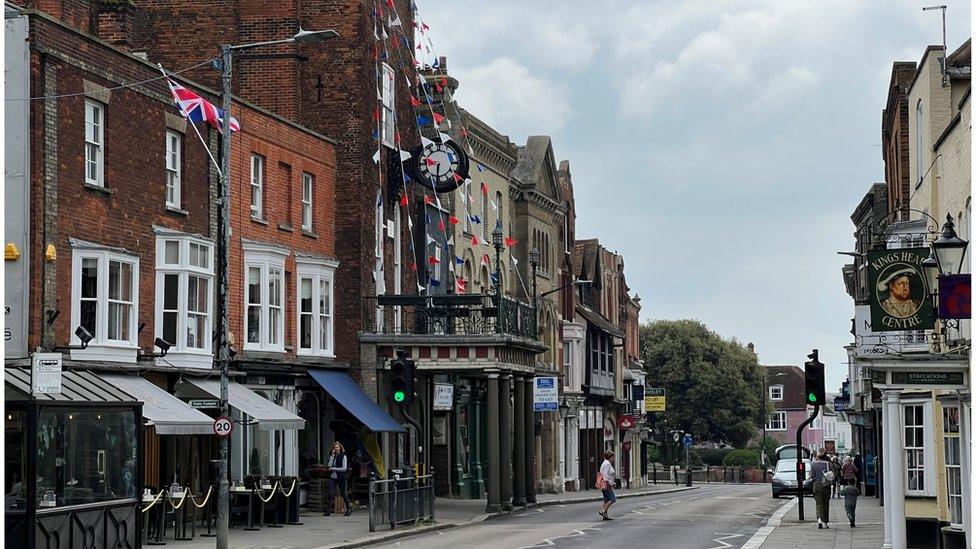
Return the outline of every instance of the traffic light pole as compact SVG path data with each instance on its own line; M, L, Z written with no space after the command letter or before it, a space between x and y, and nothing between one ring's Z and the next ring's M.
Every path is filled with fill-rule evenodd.
M798 504L798 515L799 521L804 521L804 497L803 484L805 473L803 462L803 456L802 433L803 429L812 423L819 414L820 404L814 406L814 410L810 417L799 425L796 432L797 462L796 472L797 478Z

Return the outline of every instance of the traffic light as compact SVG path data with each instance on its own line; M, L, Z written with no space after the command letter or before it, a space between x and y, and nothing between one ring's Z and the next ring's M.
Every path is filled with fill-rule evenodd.
M825 366L819 361L818 354L818 350L814 349L812 353L808 355L809 361L805 362L805 400L808 405L816 405L823 406L825 403L825 387L824 370Z
M413 361L406 358L402 351L397 351L397 358L392 361L391 368L392 378L391 397L394 404L411 404L414 400L414 380L415 366Z

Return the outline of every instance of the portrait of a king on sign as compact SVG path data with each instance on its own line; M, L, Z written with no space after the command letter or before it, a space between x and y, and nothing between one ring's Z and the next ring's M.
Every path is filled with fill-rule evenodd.
M928 330L933 328L934 314L921 262L930 255L928 248L906 248L871 252L868 256L869 264L869 287L872 331Z

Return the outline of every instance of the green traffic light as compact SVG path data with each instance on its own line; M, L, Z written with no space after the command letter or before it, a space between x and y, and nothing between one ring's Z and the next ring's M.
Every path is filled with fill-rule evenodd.
M813 393L809 393L808 395L808 399L811 403L815 403L817 402L817 398L815 394Z
M402 391L395 391L394 394L394 400L397 402L403 402L405 399L405 393Z

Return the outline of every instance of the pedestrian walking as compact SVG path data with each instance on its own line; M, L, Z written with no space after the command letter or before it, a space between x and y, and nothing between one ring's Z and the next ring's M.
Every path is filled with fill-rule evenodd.
M821 448L817 454L816 460L812 463L811 470L811 475L813 479L813 493L816 504L816 509L818 524L818 529L829 528L829 520L830 486L834 479L833 473L830 469L830 463L827 459L827 454L825 449Z
M609 515L609 509L616 501L616 496L614 490L615 471L613 464L615 454L611 450L604 453L604 460L597 475L596 483L596 487L602 491L603 495L603 505L599 515L605 520L613 520Z
M842 489L842 493L845 501L844 504L845 511L849 519L851 528L855 528L855 519L857 500L861 493L857 485L856 478L852 477Z
M859 473L859 470L852 456L846 456L843 461L841 468L841 473L842 485L844 486L848 485L850 480L854 479L856 485Z
M348 460L343 447L339 442L335 442L332 448L332 452L328 460L327 469L330 473L328 480L329 495L327 499L327 506L323 516L329 516L334 507L335 496L338 494L344 502L345 510L344 516L349 516L352 511L347 493Z
M840 459L837 455L833 455L830 461L830 466L834 479L831 485L832 495L836 498L841 498L840 489L843 487L841 479L842 473L842 467Z

